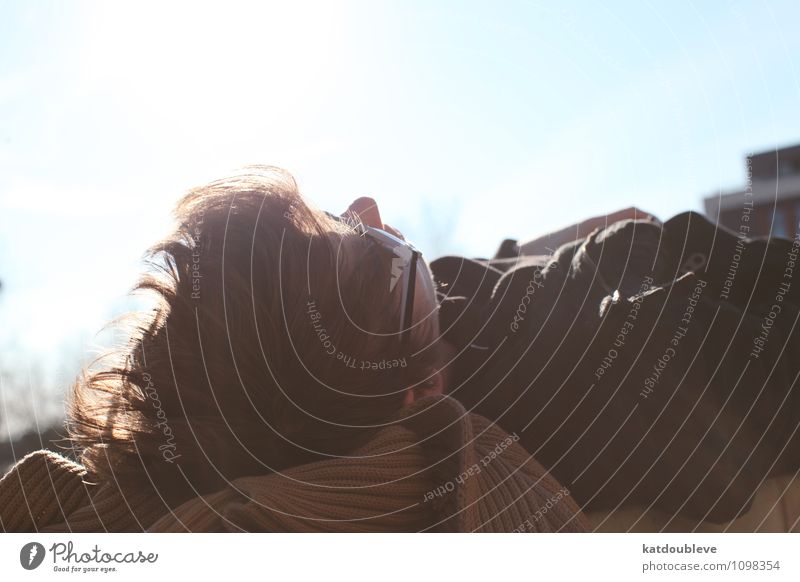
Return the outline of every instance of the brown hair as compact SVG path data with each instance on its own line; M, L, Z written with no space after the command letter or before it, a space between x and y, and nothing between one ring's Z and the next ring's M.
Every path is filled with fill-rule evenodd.
M397 332L399 302L387 284L392 258L376 244L310 206L299 194L293 177L280 169L259 166L191 191L177 206L178 226L173 234L148 251L150 270L135 288L155 292L159 304L150 314L138 316L136 331L113 364L102 358L103 369L85 373L74 386L68 425L81 459L95 480L117 482L122 489L152 488L171 505L218 489L237 477L277 471L322 457L346 455L391 418L402 405L405 389L424 380L437 361L432 325L417 325L406 350L401 352Z

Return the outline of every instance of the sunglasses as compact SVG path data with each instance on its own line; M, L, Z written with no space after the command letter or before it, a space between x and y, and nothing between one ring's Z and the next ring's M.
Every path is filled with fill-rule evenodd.
M400 283L402 291L400 303L400 323L399 330L401 347L406 347L410 336L412 322L416 283L417 262L421 256L421 252L408 242L384 230L366 225L354 214L348 214L344 217L325 212L329 217L339 222L346 224L352 228L361 236L371 240L380 246L390 251L392 255L389 289L390 294Z

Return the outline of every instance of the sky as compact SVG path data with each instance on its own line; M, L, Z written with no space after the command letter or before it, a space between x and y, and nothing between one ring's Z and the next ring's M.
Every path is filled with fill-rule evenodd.
M97 332L107 320L131 307L126 295L140 273L142 252L170 230L172 208L185 191L251 163L282 166L294 174L304 195L324 209L341 211L357 196L370 195L379 201L384 219L399 228L430 258L449 253L490 257L503 238L525 239L624 207L637 206L663 219L688 208L702 210L702 198L743 184L744 155L800 142L800 3L795 1L553 2L217 2L73 2L5 0L0 6L0 323L0 369L46 370L45 384L63 388L80 360L98 348Z

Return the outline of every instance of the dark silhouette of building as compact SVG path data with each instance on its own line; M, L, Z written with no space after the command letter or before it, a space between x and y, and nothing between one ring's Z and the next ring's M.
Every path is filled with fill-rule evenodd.
M704 203L707 216L714 221L746 236L775 236L794 238L800 231L800 145L749 155L746 159L747 179L744 189L719 194L705 198Z

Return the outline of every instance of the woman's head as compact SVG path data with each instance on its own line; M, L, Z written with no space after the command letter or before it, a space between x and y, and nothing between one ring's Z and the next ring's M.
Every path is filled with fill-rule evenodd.
M400 288L391 285L393 253L309 205L300 195L291 176L274 168L256 167L190 192L178 205L176 232L150 250L154 270L137 287L156 292L160 305L143 319L118 362L76 383L71 411L73 440L82 448L82 460L99 479L116 479L124 486L150 484L169 501L177 503L192 495L215 490L236 477L262 473L331 455L346 455L390 419L409 397L409 388L431 385L440 362L436 305L428 270L421 262L410 341L405 347L399 343Z
M392 257L392 274L390 280L390 285L398 284L399 274L395 267L395 262L402 262L407 259L414 263L403 274L410 278L401 282L409 289L397 289L401 294L401 306L406 307L405 303L414 310L410 323L398 322L398 329L406 333L412 333L417 326L427 327L437 339L438 345L434 347L442 365L448 353L448 349L440 337L439 319L438 312L439 307L434 280L428 265L405 240L404 236L399 231L383 221L377 202L370 197L360 197L353 201L342 215L345 222L355 223L362 228L381 229L383 236L371 236L387 249ZM405 394L405 403L408 404L418 397L430 394L440 394L445 391L446 377L446 369L440 365L424 384L407 390Z

